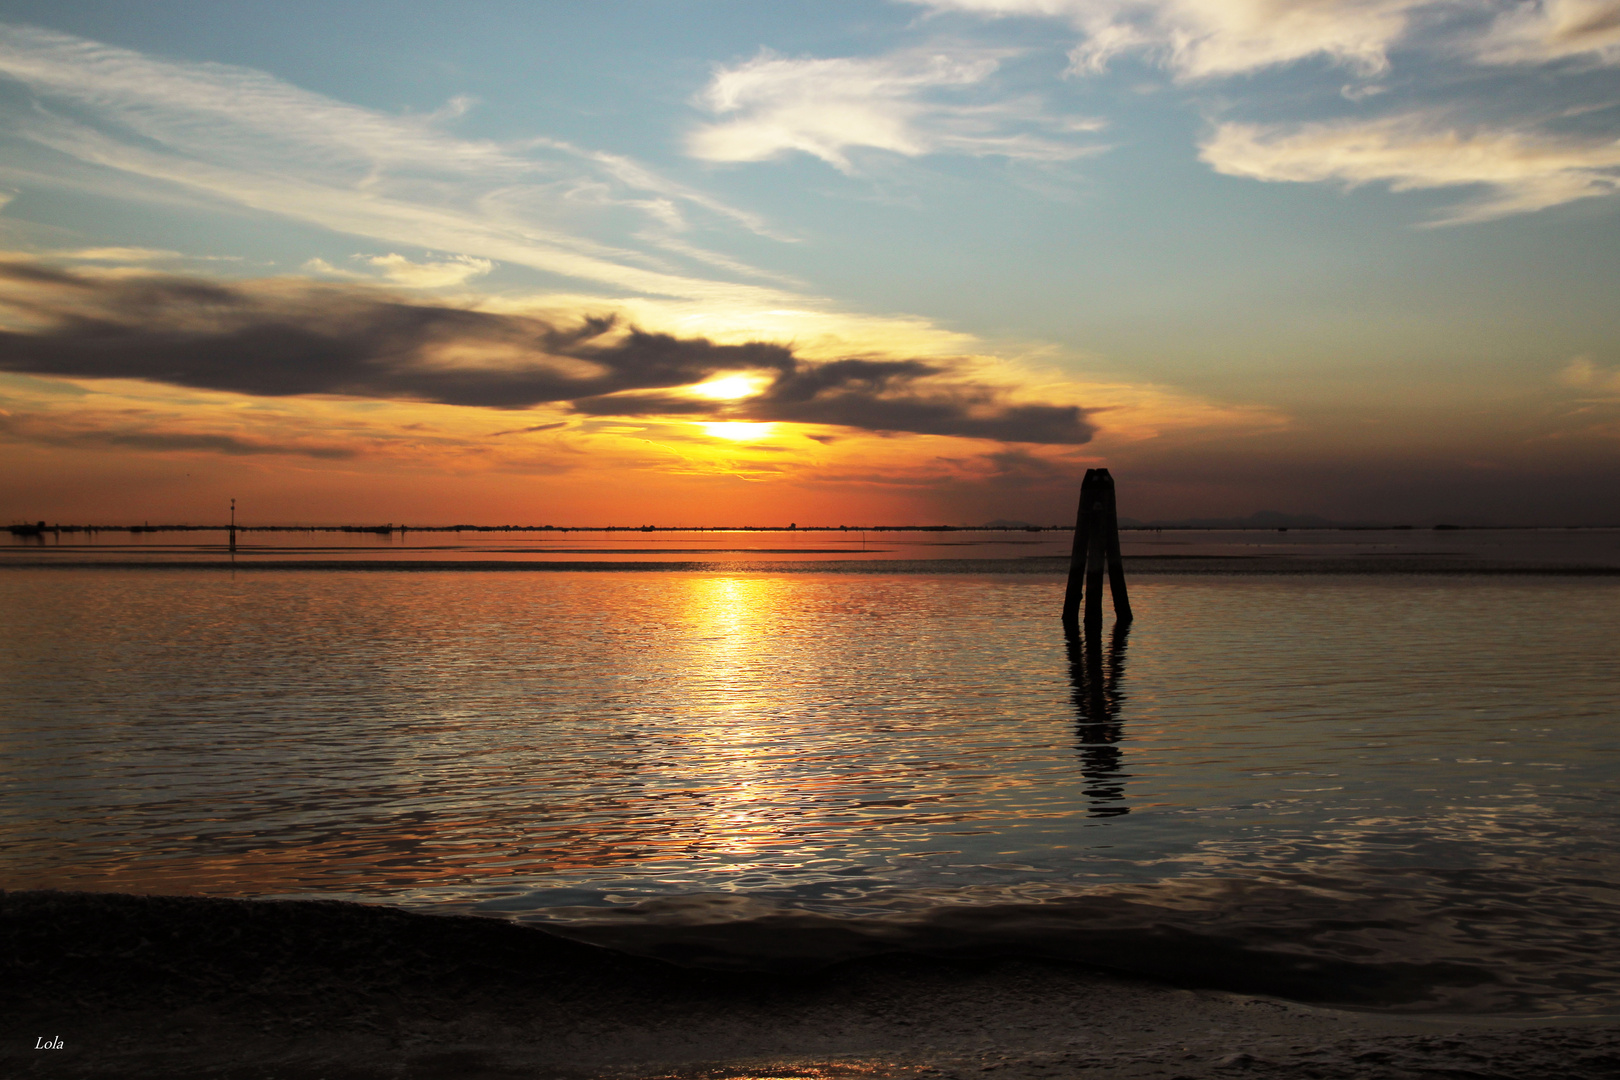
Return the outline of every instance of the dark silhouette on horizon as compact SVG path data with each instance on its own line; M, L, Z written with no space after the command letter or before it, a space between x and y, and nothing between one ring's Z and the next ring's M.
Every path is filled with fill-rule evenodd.
M1086 471L1081 485L1068 578L1061 615L1066 633L1072 635L1078 632L1082 602L1084 606L1084 620L1088 629L1100 628L1102 621L1101 588L1105 567L1117 621L1128 624L1133 618L1127 590L1120 544L1114 480L1106 468L1093 468Z

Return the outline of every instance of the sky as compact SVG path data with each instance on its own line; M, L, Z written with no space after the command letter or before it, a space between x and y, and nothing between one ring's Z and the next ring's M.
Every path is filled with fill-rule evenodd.
M1084 470L1110 468L1124 516L1165 520L1276 511L1356 522L1620 526L1620 0L887 0L770 4L710 0L190 3L0 0L0 519L82 523L217 522L235 497L244 523L925 524L1070 520Z

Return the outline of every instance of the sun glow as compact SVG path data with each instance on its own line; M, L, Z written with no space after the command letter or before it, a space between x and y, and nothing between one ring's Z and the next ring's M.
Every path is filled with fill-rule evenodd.
M717 378L691 387L690 392L698 396L714 400L735 400L755 394L765 380L757 374L738 373Z
M739 441L750 441L762 439L769 436L774 430L775 424L769 422L759 423L737 422L714 422L699 424L710 437Z

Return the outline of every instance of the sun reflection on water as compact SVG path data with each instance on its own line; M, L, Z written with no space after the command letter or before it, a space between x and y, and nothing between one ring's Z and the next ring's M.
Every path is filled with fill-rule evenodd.
M682 725L694 745L702 776L696 778L709 795L701 824L694 823L703 840L742 860L779 845L793 823L781 811L796 800L783 788L792 786L792 745L783 741L782 700L767 690L782 654L780 610L793 589L780 579L725 576L690 579L682 613L689 622L691 646L688 671L693 705Z

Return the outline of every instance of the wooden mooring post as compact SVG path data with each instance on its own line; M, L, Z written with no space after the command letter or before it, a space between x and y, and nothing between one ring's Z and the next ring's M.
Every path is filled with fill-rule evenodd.
M1106 567L1117 622L1129 623L1132 619L1120 550L1114 482L1107 469L1088 469L1082 483L1062 617L1066 630L1072 633L1079 628L1082 599L1085 608L1084 620L1086 627L1100 627L1102 620L1102 577Z

